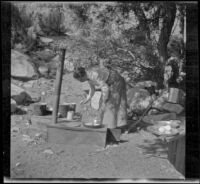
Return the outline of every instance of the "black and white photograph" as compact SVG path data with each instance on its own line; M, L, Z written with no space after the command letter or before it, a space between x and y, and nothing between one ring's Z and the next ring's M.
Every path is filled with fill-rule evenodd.
M21 181L48 180L52 182L56 180L66 181L81 180L78 182L111 181L169 180L184 181L186 177L186 139L187 133L191 135L188 128L186 132L187 119L186 104L188 92L186 81L188 75L187 68L188 59L186 51L189 38L187 35L189 23L196 20L192 28L191 35L198 31L198 17L191 19L192 15L187 14L190 4L195 5L198 13L198 2L164 1L116 1L67 2L51 1L47 2L31 1L11 1L10 6L10 50L10 75L9 79L3 78L3 98L7 96L10 89L10 96L7 103L10 108L10 122L6 122L9 126L9 159L10 181ZM195 37L190 49L196 52L198 37ZM199 163L198 159L189 156L194 162ZM198 84L199 79L193 77Z

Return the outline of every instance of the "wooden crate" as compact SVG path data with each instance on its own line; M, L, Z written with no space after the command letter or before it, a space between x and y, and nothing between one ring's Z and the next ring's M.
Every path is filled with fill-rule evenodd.
M94 145L102 147L105 147L108 143L115 142L119 142L120 140L121 133L121 129L108 129L106 128L94 129L82 127L69 127L65 125L61 124L56 124L58 125L47 125L47 138L48 142L58 144L80 145Z
M169 140L168 143L168 158L169 160L174 166L177 170L178 171L182 174L185 175L185 134L183 135L181 135Z
M81 144L92 145L97 145L101 147L105 147L108 143L114 142L118 142L120 141L121 133L121 129L117 128L113 129L101 128L95 129L83 127L81 122L79 121L70 121L65 118L58 118L57 124L52 124L52 116L31 116L32 126L44 131L47 131L48 139L47 137L48 141L49 142L57 144L70 144L77 145Z
M48 142L58 144L81 145L96 145L101 147L105 147L106 145L107 130L105 129L91 129L83 127L71 127L56 125L48 125L47 128L47 138Z

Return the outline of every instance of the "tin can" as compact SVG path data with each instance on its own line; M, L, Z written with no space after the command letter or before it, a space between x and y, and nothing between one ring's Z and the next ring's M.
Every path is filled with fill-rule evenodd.
M67 120L73 120L74 118L74 111L68 111L67 114Z

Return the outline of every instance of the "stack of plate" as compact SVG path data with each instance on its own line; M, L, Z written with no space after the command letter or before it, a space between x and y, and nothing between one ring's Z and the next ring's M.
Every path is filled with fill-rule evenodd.
M171 120L167 121L157 121L157 123L155 125L151 126L148 127L147 130L156 135L162 136L160 135L167 136L173 136L179 134L179 129L181 126L181 121L179 120Z

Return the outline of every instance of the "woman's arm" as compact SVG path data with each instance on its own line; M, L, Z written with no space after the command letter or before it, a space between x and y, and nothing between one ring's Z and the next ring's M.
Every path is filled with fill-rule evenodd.
M81 104L85 104L86 103L90 100L91 100L91 99L93 96L95 92L95 86L89 81L88 80L89 87L90 85L89 94L87 96L86 100L81 101Z
M89 80L88 82L90 87L89 94L88 93L87 99L89 99L90 100L93 96L95 92L95 87Z
M87 71L88 78L92 81L96 82L95 83L95 85L99 86L102 92L102 102L101 109L99 110L104 110L106 101L108 100L109 96L109 87L102 77L103 76L99 76L99 73L95 70L93 70L89 71L91 70ZM88 97L92 97L95 90L95 88L92 83L89 83L91 87L91 90L88 96ZM103 72L102 74L104 74Z

